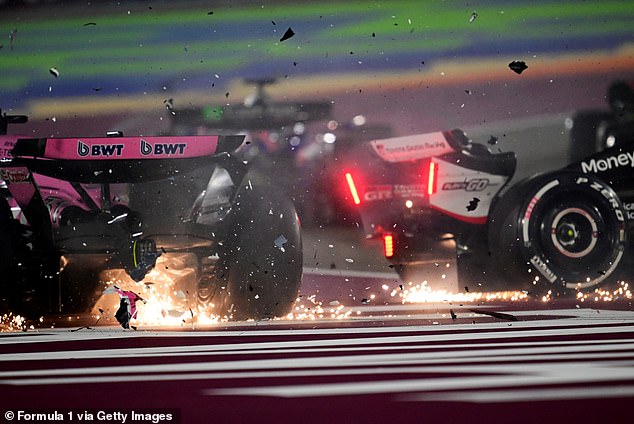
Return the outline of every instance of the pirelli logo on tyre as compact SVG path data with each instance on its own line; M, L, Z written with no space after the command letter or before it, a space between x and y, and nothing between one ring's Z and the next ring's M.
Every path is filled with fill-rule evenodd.
M537 268L544 277L552 284L558 277L557 276L539 256L535 255L530 259L530 263Z
M587 178L583 177L579 177L575 180L577 184L585 184L590 183L590 187L601 194L609 203L611 207L612 207L616 217L619 222L625 222L625 217L621 208L618 200L616 196L612 190L599 182L595 181L590 182Z

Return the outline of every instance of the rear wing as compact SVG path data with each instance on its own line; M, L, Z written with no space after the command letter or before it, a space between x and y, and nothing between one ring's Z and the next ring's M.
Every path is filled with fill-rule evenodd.
M117 183L151 181L186 172L210 164L216 160L221 160L240 146L244 140L244 135L237 136L175 136L129 137L65 138L40 138L18 139L11 153L12 157L11 166L25 166L32 172L60 179L84 183Z
M28 122L28 117L24 115L7 115L6 113L2 113L2 111L0 108L0 135L5 135L8 131L8 124L19 124Z
M445 154L460 151L464 148L469 145L470 141L462 130L455 129L450 131L437 132L390 138L378 140L370 141L370 145L375 154L383 160L387 162L405 162L441 156Z

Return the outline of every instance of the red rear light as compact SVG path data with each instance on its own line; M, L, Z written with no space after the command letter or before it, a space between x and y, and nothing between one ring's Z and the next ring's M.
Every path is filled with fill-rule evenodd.
M359 205L361 201L360 200L357 189L352 176L349 172L345 174L345 175L349 190L352 196L355 205Z
M394 253L394 242L393 235L389 234L384 234L383 236L384 248L384 254L386 258L390 258L393 257Z
M427 192L430 196L435 193L436 193L437 187L437 176L438 166L435 162L431 161L430 160L429 166Z

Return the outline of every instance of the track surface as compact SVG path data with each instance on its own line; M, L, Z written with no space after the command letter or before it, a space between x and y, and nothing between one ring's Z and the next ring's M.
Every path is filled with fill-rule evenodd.
M396 305L358 307L348 319L340 320L259 322L172 331L145 329L127 332L115 327L76 328L5 334L0 337L0 395L3 413L47 409L76 414L86 411L136 412L171 413L183 422L424 422L434 416L448 423L464 419L473 422L631 422L631 403L634 392L634 315L631 311L584 308L549 310L529 302L513 309L501 304L451 306L455 319L448 313L448 305ZM504 314L495 318L481 313L502 308Z

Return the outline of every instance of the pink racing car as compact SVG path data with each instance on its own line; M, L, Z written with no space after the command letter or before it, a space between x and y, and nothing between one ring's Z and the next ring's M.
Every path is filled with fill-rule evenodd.
M198 283L197 298L200 303L213 303L216 313L235 319L260 319L288 314L296 298L302 275L302 249L298 218L292 201L269 183L267 177L252 170L233 155L243 142L243 136L179 136L125 137L118 133L105 137L27 138L7 134L8 125L27 122L26 116L0 114L0 274L0 312L11 311L33 316L49 313L76 313L90 310L106 287L97 277L104 269L124 269L133 280L140 281L155 267L157 258L164 252L187 252L196 256Z

